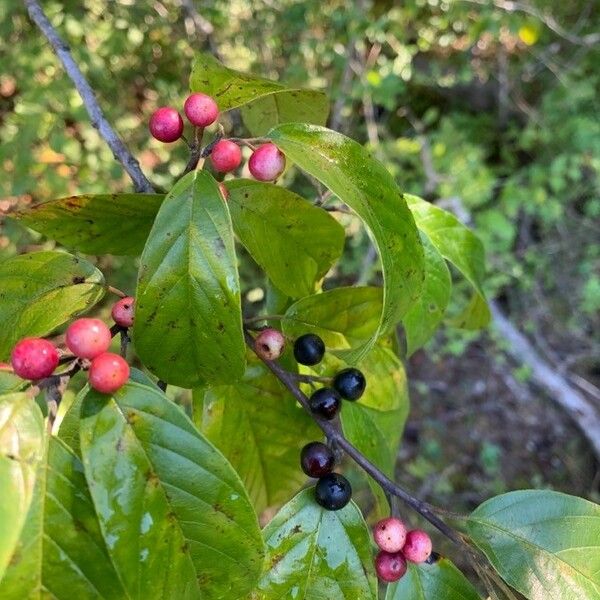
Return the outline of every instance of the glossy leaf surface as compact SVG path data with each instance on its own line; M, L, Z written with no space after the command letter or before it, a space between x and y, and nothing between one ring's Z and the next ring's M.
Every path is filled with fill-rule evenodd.
M194 171L179 180L163 202L141 257L136 298L136 316L133 333L137 353L146 367L164 381L183 387L192 387L204 381L214 383L229 382L243 376L245 361L245 346L242 333L240 290L231 221L227 207L215 180L205 171Z
M357 213L367 228L376 246L380 256L384 280L382 309L377 330L367 342L351 352L351 360L358 360L368 352L380 335L389 330L401 319L418 298L421 292L424 276L423 248L411 213L393 178L380 162L371 157L360 144L340 134L322 127L292 123L276 127L268 135L291 161L320 181Z
M81 448L86 475L104 538L107 542L111 558L127 590L137 598L156 597L225 599L244 595L254 587L262 566L263 548L256 516L241 482L229 463L195 428L179 407L169 401L157 388L130 382L111 397L90 391L82 404Z
M300 493L281 509L264 531L264 535L269 553L269 565L259 585L258 597L262 600L271 600L275 598L301 598L308 600L336 599L341 600L375 600L377 596L377 583L374 576L370 532L357 506L352 502L339 511L326 511L314 501L314 490L310 488Z

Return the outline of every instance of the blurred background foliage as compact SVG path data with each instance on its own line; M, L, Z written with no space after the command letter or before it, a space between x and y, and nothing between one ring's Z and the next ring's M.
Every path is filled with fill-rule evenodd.
M185 145L162 145L148 137L146 121L152 110L162 104L182 105L194 51L211 50L228 65L295 85L325 90L332 100L331 126L359 140L387 165L403 190L419 194L471 220L488 249L488 292L556 369L569 374L600 408L600 128L598 94L600 87L600 43L598 7L594 0L512 2L505 0L372 0L226 0L83 0L59 2L48 0L42 4L89 79L107 115L157 185L166 188L187 161ZM466 511L493 494L519 487L550 487L597 499L600 474L580 434L545 395L528 385L528 371L508 361L503 339L493 332L471 333L443 328L431 343L409 360L412 408L398 460L397 478L439 505ZM90 122L76 91L18 1L0 0L0 252L3 257L52 245L1 215L17 207L63 195L129 190L131 185ZM349 237L343 259L329 279L326 286L377 281L377 261L357 220L341 215ZM104 257L97 260L112 284L132 292L136 265L132 259ZM265 286L254 266L244 258L243 279L248 303L260 306ZM309 198L316 193L306 181L297 180L294 187ZM232 117L227 127L240 127Z

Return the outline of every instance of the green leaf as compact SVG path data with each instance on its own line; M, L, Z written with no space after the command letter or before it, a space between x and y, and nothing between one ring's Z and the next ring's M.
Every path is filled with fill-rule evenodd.
M11 215L27 226L51 239L55 240L66 246L88 254L138 255L142 250L156 215L164 198L163 194L132 194L92 194L68 197L48 201L26 209Z
M27 336L43 336L49 334L75 316L89 309L101 299L105 292L103 274L89 262L64 252L44 251L17 256L0 263L0 321L3 325L0 329L0 359L6 359L15 343L20 339Z
M37 465L43 454L44 426L43 418L38 406L32 398L23 393L0 395L0 580L12 555L19 538L31 502L35 480Z
M443 558L432 564L418 564L408 563L408 572L400 581L389 585L386 593L385 600L481 600L479 595L464 575L448 560Z
M225 458L200 434L178 406L170 402L157 388L130 382L110 397L90 391L83 402L80 436L85 473L111 558L128 592L136 598L200 598L214 599L237 598L253 589L261 571L264 549L255 513L240 479Z
M289 89L283 88L241 107L241 115L246 126L253 136L265 135L275 126L281 123L296 122L325 125L329 114L330 106L328 96L320 91L301 89Z
M306 443L322 438L322 434L311 418L297 403L278 380L261 364L255 361L249 364L243 380L235 385L216 386L206 390L194 390L194 401L201 414L202 431L226 456L242 479L258 513L270 506L282 504L305 483L306 477L299 467L299 451Z
M381 288L371 287L342 287L302 298L288 308L282 323L283 330L289 336L294 338L308 332L314 333L322 337L328 350L341 351L359 347L371 338L377 331L382 308L383 293Z
M162 380L183 387L192 387L204 381L214 383L230 382L243 376L245 363L245 348L242 327L240 290L231 221L227 207L215 180L206 171L194 171L179 180L161 206L141 258L136 299L136 316L133 335L137 353L145 366Z
M454 215L420 198L406 193L405 198L419 229L427 235L433 245L445 259L452 263L463 275L476 291L469 305L456 320L456 326L472 329L476 329L487 325L490 319L490 314L483 290L482 285L485 273L485 255L483 245L477 236L457 219Z
M369 460L375 464L387 475L393 478L398 449L409 410L408 386L405 371L401 362L390 349L376 345L367 356L357 365L367 378L367 387L363 396L356 402L346 402L340 414L344 434ZM371 479L366 479L377 501L377 508L382 513L388 504L378 484Z
M345 403L344 408L340 414L345 435L364 454L388 475L392 476L398 448L409 409L409 402L407 380L403 365L390 349L377 346L357 366L364 373L367 380L367 387L364 394L358 401Z
M373 561L370 532L357 506L352 502L339 511L328 511L319 506L314 499L313 488L303 491L285 505L264 530L264 535L270 555L269 567L260 582L258 596L262 600L270 600L274 598L296 598L306 600L375 600L377 596L377 584L373 572Z
M47 455L39 469L34 496L20 540L5 577L0 584L0 596L5 600L20 600L49 597L56 600L137 598L137 595L126 595L110 559L106 541L102 537L98 521L83 472L83 467L76 455L60 440L51 437L48 444Z
M316 281L323 277L342 253L344 241L344 229L328 212L312 205L304 199L280 186L251 180L238 179L226 184L229 192L228 204L235 232L250 254L271 280L280 290L291 297L305 296L314 292Z
M402 321L406 335L408 356L421 347L429 340L442 320L451 296L452 282L450 272L442 256L429 240L425 234L421 234L425 255L425 276L423 292L420 298L409 310Z
M484 552L494 567L507 583L531 600L594 600L600 597L600 506L583 499L552 491L528 490L508 493L491 499L479 506L469 517L468 530L473 540Z
M357 213L367 227L380 254L384 279L383 292L383 305L378 328L368 342L350 352L351 360L356 361L366 354L379 336L395 326L418 298L421 291L424 277L423 250L419 235L410 211L393 178L380 162L372 158L360 144L340 134L322 127L291 123L276 128L268 135L294 163L320 181Z
M300 89L290 89L280 84L261 77L239 72L228 68L211 55L206 53L201 53L195 58L190 79L190 91L205 93L215 98L221 111L225 111L243 106L242 115L246 125L253 135L263 135L272 127L280 123L291 122L305 122L321 125L326 122L329 111L329 102L327 96L319 91Z
M5 394L18 391L27 386L27 382L22 379L16 375L11 371L0 368L0 394Z

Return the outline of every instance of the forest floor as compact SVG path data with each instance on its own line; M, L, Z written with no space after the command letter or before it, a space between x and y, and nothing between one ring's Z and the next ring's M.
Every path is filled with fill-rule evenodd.
M438 361L424 351L417 352L408 362L408 378L410 383L411 409L398 459L396 477L401 484L432 504L460 513L467 513L491 496L517 489L530 488L549 488L598 501L600 489L600 470L585 440L566 415L544 394L514 379L509 366L498 360L501 353L488 336L483 335L479 340L469 345L465 354L459 357L445 356ZM460 564L460 560L449 546L440 549L448 552Z

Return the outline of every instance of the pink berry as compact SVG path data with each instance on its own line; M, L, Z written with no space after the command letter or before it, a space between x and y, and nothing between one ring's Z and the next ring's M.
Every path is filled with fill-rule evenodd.
M412 530L407 533L405 545L402 550L402 552L407 560L416 563L422 563L428 559L432 552L432 542L428 534L421 530Z
M123 386L128 379L130 371L128 363L120 356L113 353L106 352L93 359L89 371L89 383L93 388L102 393L111 393Z
M152 136L156 139L162 142L173 142L179 139L182 135L184 126L183 121L177 110L171 107L161 107L152 114L149 124L149 129Z
M59 363L59 355L57 350L52 343L44 339L38 338L24 338L15 345L11 355L11 362L14 372L20 377L24 379L33 380L41 379L51 375Z
M218 185L220 191L224 199L227 200L229 197L229 191L225 185L223 184L225 183L220 182Z
M217 142L213 148L210 155L212 164L216 171L226 173L234 170L240 165L242 158L241 148L235 143L229 140L223 139Z
M284 349L285 343L285 339L280 331L273 329L265 329L260 332L256 338L254 344L255 351L259 357L265 360L275 360L280 357Z
M251 156L248 163L249 169L254 178L261 181L273 181L285 170L285 155L279 150L275 144L271 143L267 143L258 147Z
M377 555L375 561L375 566L377 575L382 581L390 583L397 581L403 577L407 570L407 564L405 559L401 552L391 553L380 551Z
M407 529L402 521L394 517L390 517L379 521L376 525L373 533L375 542L381 550L391 553L399 552L404 546L406 539Z
M192 93L186 100L184 104L184 111L189 121L194 125L198 127L205 127L210 125L215 122L219 115L219 109L214 99L207 95L200 93Z
M76 356L80 358L92 359L105 352L109 348L111 341L111 333L108 327L101 320L92 318L81 318L73 322L68 328L66 332L66 344L69 350Z
M124 297L114 304L112 308L111 315L117 325L127 328L132 326L134 321L134 305L135 299L132 297Z

